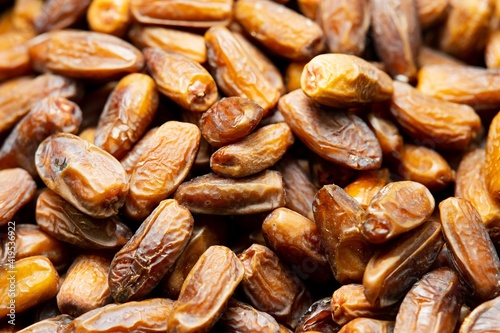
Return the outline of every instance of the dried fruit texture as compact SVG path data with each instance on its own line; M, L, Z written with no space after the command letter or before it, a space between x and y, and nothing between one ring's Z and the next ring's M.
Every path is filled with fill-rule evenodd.
M135 23L129 30L128 35L132 42L141 49L149 47L179 53L201 64L205 63L207 59L205 40L204 37L196 34L173 29L151 26L143 26Z
M193 179L180 185L174 196L177 201L194 213L225 215L239 215L254 214L269 211L273 209L285 206L285 195L282 177L280 173L276 171L267 170L258 174L248 177L237 179L230 179L213 174L207 174Z
M145 134L143 136L127 153L120 161L126 173L129 180L137 163L142 156L145 151L147 150L149 145L148 140L150 139L157 129L157 127L151 129Z
M186 332L208 332L223 313L227 303L239 284L242 280L245 272L243 265L234 253L227 247L214 245L208 248L198 260L190 272L183 284L178 300L174 303L174 307L168 318L167 333Z
M483 303L475 308L465 319L460 327L460 333L470 333L491 332L495 332L498 328L498 319L500 315L500 296L488 301Z
M315 302L307 309L301 317L294 333L314 332L331 333L336 333L340 329L339 325L332 321L332 313L330 304L331 302L331 297L326 297Z
M92 0L49 0L44 3L40 14L36 18L34 22L34 26L38 34L39 33L55 30L60 30L71 26L85 16L85 14Z
M217 102L205 112L202 115L199 123L202 134L209 144L217 148L236 142L244 138L253 131L262 119L264 112L263 108L256 103L247 98L241 97L226 97Z
M15 299L15 314L19 314L26 310L43 302L53 297L57 294L59 275L48 258L41 256L34 256L25 258L0 269L0 318L5 318L10 312L9 306L12 299ZM13 291L11 287L12 283L16 284Z
M20 168L13 168L9 169L0 170L0 226L7 224L22 207L34 198L37 187L35 182L28 172Z
M63 314L55 317L39 321L17 332L19 333L64 333L73 319L72 317L68 315Z
M463 156L457 171L455 191L455 196L461 198L468 200L475 208L481 217L481 221L484 223L493 242L500 245L500 204L495 201L488 192L485 181L485 150L479 148L470 152Z
M274 317L279 322L293 328L297 326L299 318L307 309L312 302L311 296L305 286L291 270L282 264L277 256L271 250L264 246L255 243L238 256L243 264L245 270L245 274L241 283L243 291L250 302L256 309L266 312Z
M324 48L323 33L320 27L316 23L292 10L280 4L267 0L245 0L235 2L234 14L236 21L242 25L246 32L271 51L281 56L294 60L308 60L321 52Z
M339 186L333 184L324 186L318 192L313 203L313 210L316 224L318 228L320 237L333 273L336 280L342 284L361 282L365 268L374 250L358 229L358 225L365 219L365 212L358 202L349 195Z
M207 142L203 136L201 136L199 149L192 167L193 172L207 172L210 168L210 157L214 150L212 146ZM185 110L180 114L180 121L190 123L196 125L201 131L200 124L200 119L206 112L201 113L199 112L192 112Z
M294 138L290 127L285 123L278 123L262 127L247 136L239 142L227 145L219 149L213 153L210 159L210 168L217 174L225 177L234 178L239 178L252 175L262 171L274 165L284 155L287 150L294 142Z
M30 41L29 51L33 68L39 72L51 72L74 78L101 79L111 79L128 73L140 71L144 66L144 58L141 52L130 44L114 36L96 32L71 30L56 30L38 36Z
M454 56L467 61L476 61L479 55L483 50L488 37L489 27L489 23L494 11L493 5L493 1L487 0L454 0L450 2L451 6L444 24L441 31L439 43L440 49ZM462 22L466 24L457 24L457 22Z
M155 83L152 78L145 74L133 73L121 79L111 94L100 116L94 140L94 144L113 155L115 158L120 159L131 149L132 145L140 139L153 119L158 107L159 99Z
M319 5L318 12L316 19L317 22L323 30L328 48L330 53L337 53L350 54L360 56L363 52L365 48L367 31L370 25L370 2L366 0L343 1L329 0L321 0Z
M259 105L264 109L264 116L275 106L280 96L279 90L269 81L256 63L252 60L251 56L232 33L227 28L220 26L209 28L205 35L205 40L207 47L207 54L208 62L218 86L223 93L227 96L232 96L245 97L253 101Z
M0 97L0 134L14 127L17 122L30 111L33 106L42 99L49 96L56 96L73 99L79 94L80 90L75 81L61 76L49 74L45 74L31 79L14 79L11 85L9 80L6 84L5 88L2 88L2 93Z
M418 281L422 275L426 273L438 256L444 243L440 222L428 221L413 231L402 235L395 240L390 247L382 248L375 253L368 263L363 278L363 285L365 292L366 299L374 306L383 307L395 304L404 297L406 293L414 283Z
M131 0L131 11L134 19L141 23L153 25L161 25L185 27L206 28L216 25L224 25L229 23L232 17L233 0L205 0L192 2L184 0Z
M255 332L270 333L280 333L280 327L276 320L270 315L265 312L259 311L247 304L231 299L228 304L219 322L225 333Z
M78 105L62 97L46 97L34 105L30 112L23 117L17 124L4 141L0 149L0 168L5 168L20 167L26 170L34 177L38 177L35 162L35 154L39 144L50 135L61 132L76 134L82 121L82 111Z
M167 328L167 318L173 307L173 300L161 298L153 298L142 301L119 304L111 304L88 312L74 319L68 326L68 332L83 333L93 332L112 333L145 332L143 333L164 333Z
M428 28L438 23L447 16L449 7L451 0L415 0L418 16L421 28L424 29Z
M304 167L308 168L307 170L310 172L312 181L316 188L320 188L325 185L335 184L341 186L347 186L353 179L357 171L346 166L342 166L335 163L329 162L315 154L310 153L308 163Z
M284 79L286 86L286 93L291 92L297 89L301 89L301 82L300 82L303 70L307 62L300 61L291 61L286 68L284 75Z
M384 158L387 158L388 161L395 161L399 160L403 143L403 138L399 131L398 127L396 125L393 121L375 113L369 113L366 118L367 123L370 127L374 133L380 145Z
M379 333L390 333L394 332L394 322L367 318L356 318L341 328L337 333L364 333L368 332Z
M378 102L390 99L393 92L393 86L391 78L385 73L366 61L356 56L345 54L331 54L323 54L315 57L308 63L304 67L301 78L301 86L304 93L320 104L340 108L345 108L362 106L374 102Z
M471 106L477 111L495 109L500 106L500 71L493 69L487 69L469 66L433 65L421 67L418 76L418 84L417 89L426 94L439 99Z
M31 72L31 67L27 43L30 38L34 37L34 33L12 30L14 31L9 31L0 35L0 80L8 79L27 74Z
M443 267L424 275L421 280L415 284L405 297L401 305L395 321L394 333L412 332L432 332L453 333L459 316L461 305L461 294L459 290L460 281L458 276L451 268Z
M435 206L435 202L434 198L428 189L423 185L417 182L409 181L399 181L397 182L392 182L383 187L372 199L366 211L366 218L360 226L360 230L364 237L374 244L380 244L388 241L423 224L433 213Z
M481 125L481 120L472 107L465 105L443 101L425 94L414 88L408 84L396 81L394 84L394 93L391 102L390 110L395 119L408 135L426 145L429 145L436 149L445 150L457 150L461 151L465 150L468 146L478 135Z
M49 137L40 144L36 152L35 159L36 167L42 181L51 189L84 213L97 218L109 217L116 214L123 205L129 189L127 178L124 170L120 163L110 154L87 141L70 133L59 133Z
M494 246L480 217L473 205L465 199L450 197L439 203L440 214L443 232L445 238L456 270L458 271L472 290L474 295L483 300L488 300L500 295L500 261Z
M147 67L155 81L160 92L187 110L195 112L204 112L217 101L218 95L217 86L214 79L206 69L198 63L183 55L175 52L164 51L159 49L148 48L143 51L147 62ZM182 80L177 79L182 76Z
M297 0L297 4L300 11L303 15L312 20L315 20L320 4L320 0Z
M307 279L316 283L324 283L332 280L332 276L329 264L322 246L318 228L314 222L303 216L293 211L286 208L277 208L267 216L262 225L262 233L267 245L272 250L292 268L299 278L303 280Z
M412 81L416 78L417 70L417 58L421 41L420 40L420 26L418 16L417 8L414 0L371 0L372 12L372 27L376 50L379 57L384 63L389 72L394 78L404 81Z
M392 320L395 318L398 310L398 306L381 307L377 307L368 302L364 294L364 289L362 284L348 284L342 286L333 293L331 300L331 311L333 320L340 325L344 325L357 318L366 318Z
M426 147L405 143L402 148L400 161L401 163L399 170L405 179L421 183L425 186L432 192L436 192L443 189L455 180L455 173L451 168L446 160L438 153L432 149Z
M134 220L141 221L150 214L159 202L169 197L185 179L195 160L199 147L201 136L200 131L196 125L174 121L169 121L160 126L147 141L147 146L135 166L130 178L130 191L125 202L125 213Z
M130 0L93 0L90 5L87 12L87 21L91 30L94 31L122 37L126 34L128 28L132 20L130 12Z
M486 43L485 54L485 61L487 68L500 68L500 30L495 30L490 32L489 36Z
M110 261L106 256L95 254L84 254L75 258L72 265L68 270L57 294L57 304L61 312L76 317L86 312L102 307L111 301L110 288L108 285L108 273L110 265Z
M132 236L132 232L116 215L108 218L97 219L83 213L52 191L47 189L38 196L36 208L36 221L42 230L57 239L64 242L75 245L83 249L96 250L103 249L116 250L122 247Z
M419 67L434 65L446 65L465 66L466 64L460 60L453 57L445 53L435 49L429 47L424 45L423 44L420 48L418 56L418 63Z
M390 177L389 170L384 168L378 170L368 171L361 172L357 178L352 182L344 188L344 191L356 200L364 210L368 207L373 197L390 181Z
M363 170L376 169L380 167L382 160L382 152L376 137L366 124L358 117L352 113L344 110L337 110L318 105L301 90L296 90L285 95L279 100L278 107L294 134L310 149L321 157L331 162L354 169Z
M500 202L500 173L497 172L497 166L500 160L500 112L494 118L490 125L486 142L485 164L484 169L484 174L486 186L490 194L495 201Z
M109 285L114 300L121 303L142 298L148 294L160 281L173 265L188 243L193 228L194 220L190 212L172 199L168 199L159 203L157 207L141 225L134 235L115 255L110 266Z

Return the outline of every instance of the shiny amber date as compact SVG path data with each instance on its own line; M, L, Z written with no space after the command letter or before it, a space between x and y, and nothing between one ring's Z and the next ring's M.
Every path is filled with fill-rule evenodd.
M28 172L20 168L8 169L0 170L0 202L3 202L0 206L0 226L7 224L21 208L34 198L37 186L35 182Z

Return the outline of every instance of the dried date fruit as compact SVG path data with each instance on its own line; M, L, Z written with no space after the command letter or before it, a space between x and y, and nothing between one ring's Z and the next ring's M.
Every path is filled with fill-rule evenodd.
M9 31L0 35L0 80L4 80L31 73L31 68L30 59L28 51L28 40L35 35L31 32Z
M286 202L282 177L280 173L276 171L267 170L252 176L236 179L229 179L213 174L207 174L193 179L180 185L175 193L174 197L182 205L188 208L191 212L195 213L225 215L240 215L253 214L267 211L284 206Z
M146 48L143 52L146 59L148 69L155 81L160 92L178 104L183 108L195 112L204 112L217 101L218 95L218 90L214 79L206 69L198 63L179 53L150 48ZM182 76L182 80L177 79Z
M109 97L107 102L100 116L94 140L94 144L100 148L108 152L118 159L122 158L130 149L134 143L140 139L153 119L159 104L159 99L155 84L152 78L147 75L138 73L134 73L126 76L120 80Z
M301 82L300 82L303 70L307 62L299 61L293 61L286 67L284 80L286 85L286 92L288 93L293 91L297 89L301 89Z
M337 110L318 105L299 89L285 95L279 100L278 107L294 134L303 141L306 146L321 157L327 160L353 169L362 170L376 169L380 167L382 160L382 152L376 137L366 124L358 117L352 113L344 110Z
M416 0L415 2L417 10L419 20L421 29L426 29L438 23L448 15L447 11L449 10L450 0Z
M490 126L486 140L486 146L484 170L485 183L489 193L495 201L500 202L500 175L497 171L497 166L500 159L500 113L493 118Z
M141 225L134 235L114 256L109 271L109 284L112 296L114 300L121 303L142 298L148 294L160 281L173 265L188 243L193 228L194 220L190 212L172 199L168 199L159 203L158 207L153 211Z
M314 21L317 16L317 14L321 0L297 0L297 4L299 9L301 13L310 19Z
M229 248L222 246L215 245L208 248L198 260L183 283L178 300L174 304L174 306L168 318L167 333L186 332L208 332L223 313L227 303L239 284L243 279L245 272L243 265L238 258Z
M44 3L40 14L34 19L34 27L38 34L49 31L56 30L60 30L71 26L79 21L85 14L92 0L49 0Z
M143 136L127 153L120 161L126 173L129 180L137 163L144 153L148 148L149 144L148 142L157 129L157 127L151 129L145 134Z
M168 121L158 128L147 141L147 146L135 166L130 177L130 190L125 203L125 213L134 220L141 221L149 215L161 201L169 197L183 181L192 167L199 149L201 134L197 126L192 124L174 121Z
M234 299L230 299L228 304L224 312L219 321L219 322L225 333L249 333L253 332L272 333L280 333L280 327L276 320L270 315L264 312L256 310L256 309L249 305L238 301Z
M393 86L391 78L385 73L366 61L356 56L345 54L339 54L331 53L316 56L309 62L304 67L301 78L301 86L304 93L317 102L324 105L340 108L359 107L374 102L380 102L390 99L393 92Z
M356 318L348 323L339 330L338 333L394 333L394 322L367 318Z
M20 333L65 333L69 325L73 319L72 317L64 314L51 318L39 321L17 332Z
M121 37L125 35L131 22L130 5L130 0L93 0L90 5L87 12L87 21L91 30L97 32L105 33Z
M472 333L493 332L498 331L498 319L500 315L500 296L488 301L484 302L475 308L464 320L460 327L459 333Z
M37 186L35 182L28 172L20 168L8 169L0 170L0 226L7 224L21 208L34 198Z
M359 175L355 180L345 187L344 186L344 191L356 200L364 210L369 206L372 199L380 190L390 182L390 178L389 169L383 168L378 170L363 171Z
M496 30L490 32L486 45L485 52L485 62L487 68L500 68L500 30Z
M448 65L461 66L465 66L466 64L460 60L453 57L441 51L422 45L419 51L418 57L418 61L419 67L434 65Z
M307 309L301 317L294 333L316 332L329 333L336 333L341 327L332 320L332 313L330 304L331 302L331 297L326 297L315 302Z
M388 119L386 119L381 116L374 113L367 114L367 122L370 127L374 133L379 143L384 157L388 159L389 161L394 160L399 160L401 152L403 145L403 138L399 131L399 130L395 123Z

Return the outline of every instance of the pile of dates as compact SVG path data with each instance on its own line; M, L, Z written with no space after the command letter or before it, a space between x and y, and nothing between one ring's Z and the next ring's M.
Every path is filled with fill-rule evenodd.
M500 332L500 0L0 0L0 332L34 333L163 332L170 333L461 333Z

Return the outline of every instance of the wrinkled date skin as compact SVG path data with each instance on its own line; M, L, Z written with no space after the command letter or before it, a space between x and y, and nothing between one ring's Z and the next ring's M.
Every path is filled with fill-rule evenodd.
M35 154L39 144L50 135L61 132L76 134L82 121L82 111L78 105L62 97L48 97L35 104L29 113L20 120L3 143L0 149L0 168L21 167L26 170L34 177L38 176L35 163Z
M370 127L374 133L379 143L384 157L388 159L389 161L394 160L399 160L401 152L403 145L403 139L396 124L390 120L382 117L374 113L371 113L366 116L367 123Z
M253 175L270 167L280 160L287 150L294 142L294 138L290 127L285 123L278 123L262 127L250 134L240 141L235 143L224 146L213 153L210 159L210 166L214 173L225 177L234 178L239 178Z
M494 332L498 330L498 319L500 315L500 296L489 301L485 302L478 306L466 317L461 326L459 333L473 333L490 332Z
M313 204L313 210L315 219L321 239L324 248L333 273L336 280L342 284L361 282L365 268L374 250L371 245L363 236L357 226L365 219L366 213L359 203L346 193L343 189L333 184L322 187L316 194Z
M332 313L330 305L331 301L331 297L326 297L315 302L307 309L301 317L294 333L314 332L331 333L336 333L341 327L332 320Z
M153 135L157 129L157 127L151 129L147 132L143 136L127 153L120 161L127 175L129 181L132 174L135 168L137 163L140 159L144 153L144 152L148 150L149 144L149 140Z
M108 218L97 219L83 213L52 191L46 188L38 197L36 208L36 221L40 228L56 239L79 247L85 249L94 250L103 249L116 250L122 247L132 236L132 232L116 215Z
M279 100L278 107L293 132L311 150L328 161L358 170L379 169L382 161L382 152L379 144L375 136L363 120L352 113L344 110L337 110L318 105L303 92L299 89L285 95Z
M20 333L63 333L67 332L68 326L74 320L71 316L64 314L51 318L42 320L27 327L17 332Z
M404 333L408 332L423 333L430 332L453 333L460 313L461 303L461 294L459 290L460 281L458 276L451 268L443 267L426 274L419 282L417 282L407 294L401 304L395 323L394 333Z
M369 206L372 199L390 180L389 170L385 168L377 170L372 170L360 172L359 176L352 182L347 185L344 189L344 191L355 199L360 205L364 210Z
M141 221L148 216L159 203L170 196L184 180L191 168L196 158L199 148L202 133L196 125L188 123L173 121L168 121L158 128L155 132L147 141L147 146L134 168L130 177L130 190L125 203L125 213L134 220Z
M484 179L489 193L496 202L500 202L500 173L497 172L497 166L500 161L500 114L497 114L491 123L486 141L486 147L484 167Z
M341 328L337 333L368 333L366 332L375 333L394 333L394 322L367 318L356 318Z
M49 0L44 3L39 15L37 15L34 21L34 27L37 33L41 33L54 30L60 30L68 27L75 23L84 16L92 0L66 0L62 2L59 0Z
M100 116L94 139L94 144L113 155L116 159L121 159L142 136L153 119L158 107L159 99L155 83L152 78L145 74L133 73L121 79L111 94Z
M364 237L372 243L377 244L384 243L403 233L407 232L423 224L433 212L435 207L435 199L426 187L419 183L411 181L400 181L398 182L392 182L383 187L372 199L366 211L366 218L362 223L360 230Z
M321 104L338 108L345 108L362 106L374 102L379 102L390 99L393 92L393 84L391 78L384 72L378 69L373 65L359 57L345 54L334 54L333 53L319 55L315 57L308 63L304 67L301 78L301 86L304 93L314 100Z
M245 294L255 308L268 313L278 320L278 322L285 324L293 328L297 326L300 316L305 312L312 302L311 296L305 286L297 276L287 267L283 265L275 253L265 246L253 244L238 256L243 264L245 271L245 275L241 283Z
M70 30L56 30L38 36L30 41L29 51L33 68L40 72L50 72L76 78L107 79L111 79L123 74L140 71L144 66L144 58L141 52L130 44L114 36L95 32Z
M222 246L215 245L208 248L200 258L190 272L183 284L178 300L176 301L168 319L167 329L167 333L196 332L202 333L208 332L223 313L227 303L239 284L243 279L245 272L243 265L238 258L229 248Z
M84 213L97 218L109 217L116 214L120 208L124 205L126 196L130 190L125 171L119 162L110 154L87 141L77 136L67 133L59 133L46 138L38 147L35 157L36 168L43 182L51 189Z
M148 69L155 81L160 92L178 104L183 108L193 112L204 112L217 101L218 95L218 90L214 79L208 71L198 63L185 56L175 52L170 52L152 48L147 48L143 51L146 59ZM177 79L182 76L182 80Z
M475 296L483 300L488 300L500 295L500 261L486 229L479 215L473 205L465 199L451 197L439 203L440 214L443 232L455 268L462 276L474 292Z
M94 31L122 37L126 34L128 28L131 22L130 5L130 0L95 0L91 2L87 12L87 21L91 30Z
M115 301L120 303L143 298L158 284L167 272L171 268L186 246L192 233L194 220L190 212L172 199L168 199L161 202L151 214L141 225L134 235L115 255L111 263L109 277L109 284L112 296Z
M20 168L14 168L10 169L0 170L0 226L7 224L22 207L34 198L37 186L35 182L28 172Z
M228 144L234 143L244 138L255 129L263 117L264 111L258 104L247 98L241 97L226 97L217 102L205 112L202 115L200 119L200 128L203 136L211 146L219 148Z
M213 174L209 174L197 177L180 185L174 196L177 201L194 213L225 215L241 215L265 212L277 208L285 206L286 203L282 177L278 171L267 170L253 176L237 179L229 179Z
M228 304L219 322L226 333L254 332L269 333L280 333L280 327L276 320L270 315L264 312L256 310L256 309L249 305L238 301L234 299L231 299Z

